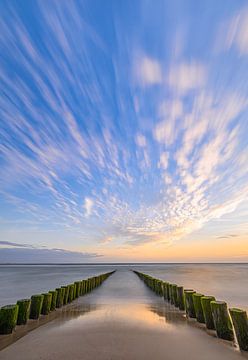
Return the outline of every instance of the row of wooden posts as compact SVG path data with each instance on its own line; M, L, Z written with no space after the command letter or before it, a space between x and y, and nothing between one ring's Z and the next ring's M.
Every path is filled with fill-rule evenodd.
M228 309L226 301L216 301L215 296L205 296L202 294L198 293L192 289L185 289L181 286L160 280L146 274L137 271L133 271L145 282L145 284L157 294L164 297L164 299L172 304L180 310L185 311L188 318L196 319L200 323L206 324L206 329L215 330L218 337L226 340L233 341L235 334L238 343L241 350L248 351L248 320L246 311L235 308Z
M3 306L0 310L0 334L11 334L17 325L25 325L30 318L35 320L39 319L40 315L47 315L52 311L56 310L56 308L60 308L64 305L70 303L77 298L88 293L98 286L111 275L115 271L112 271L80 281L75 281L74 283L60 287L43 294L34 295L29 299L18 300L16 304Z

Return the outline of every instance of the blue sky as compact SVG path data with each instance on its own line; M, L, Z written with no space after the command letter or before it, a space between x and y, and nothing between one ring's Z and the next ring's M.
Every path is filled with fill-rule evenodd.
M0 194L1 199L0 230L0 261L15 261L43 259L49 251L54 261L61 260L64 253L68 261L106 261L158 261L248 260L247 192L248 188L248 119L248 7L246 1L137 1L24 1L1 1L0 38L1 61L0 76L1 89ZM200 246L200 250L192 258L187 254ZM225 257L219 250L225 248Z

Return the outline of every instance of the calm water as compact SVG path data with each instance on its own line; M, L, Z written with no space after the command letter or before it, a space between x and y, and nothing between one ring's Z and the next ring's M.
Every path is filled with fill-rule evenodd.
M230 306L236 306L248 310L248 264L171 264L105 265L99 265L0 265L0 305L15 303L17 299L30 297L33 294L47 291L56 287L115 269L121 272L131 269L136 269L162 279L182 285L186 288L192 288L202 293L216 296L218 299L227 301ZM117 291L111 291L111 296L106 300L109 294L105 294L105 301L110 302L145 302L145 297L141 294L136 294L135 288L136 286L133 277L122 276L123 286L120 291L120 287L112 281L111 286ZM133 280L133 284L125 283Z

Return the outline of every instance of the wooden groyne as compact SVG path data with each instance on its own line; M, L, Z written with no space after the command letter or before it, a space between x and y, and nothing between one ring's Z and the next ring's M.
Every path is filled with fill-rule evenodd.
M26 325L29 319L38 320L41 314L46 315L67 304L79 297L85 295L90 292L95 288L99 286L111 275L116 271L110 272L79 281L77 281L71 284L60 287L43 294L38 294L31 296L31 299L26 299L18 300L16 304L3 306L0 310L0 335L11 334L17 325Z
M193 319L202 324L205 324L206 328L210 330L214 330L219 338L232 341L236 338L241 351L248 351L248 320L246 311L235 308L228 309L227 303L223 301L218 301L212 296L205 296L192 289L185 289L181 286L158 279L146 274L133 270L134 273L153 291L159 296L163 296L165 300L173 305L180 310L185 312L187 317Z

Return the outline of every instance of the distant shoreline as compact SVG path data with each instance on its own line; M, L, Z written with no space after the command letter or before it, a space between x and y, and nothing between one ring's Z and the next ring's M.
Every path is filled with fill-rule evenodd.
M244 264L248 264L248 262L122 262L124 263L118 262L107 262L105 263L0 263L0 266L13 265L21 265L25 266L29 265L31 266L38 265L36 266L47 265L55 265L55 266L60 265L73 266L71 265L77 266L82 265L93 266L114 265L188 265L220 265L233 265Z

